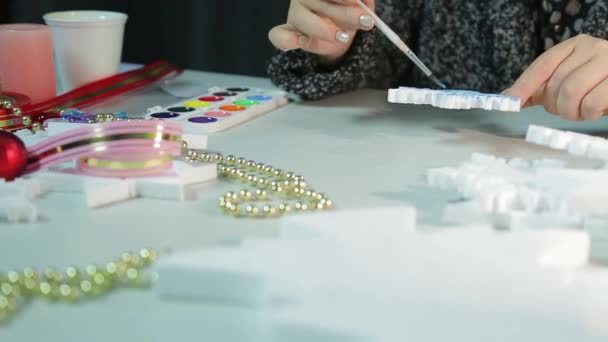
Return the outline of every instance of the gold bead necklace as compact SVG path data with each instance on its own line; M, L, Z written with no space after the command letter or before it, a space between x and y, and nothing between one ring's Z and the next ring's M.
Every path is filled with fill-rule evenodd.
M219 198L219 206L222 211L235 217L266 218L272 218L295 212L322 211L334 208L333 203L326 194L320 193L311 189L303 177L291 172L286 172L268 165L230 155L225 157L218 153L214 154L188 149L187 143L183 142L182 149L187 159L191 162L216 162L219 176L226 179L237 180L248 185L248 188L238 191L229 191Z
M0 273L0 324L9 321L27 302L36 298L41 298L51 302L58 302L77 303L89 299L93 299L107 294L113 290L121 288L146 288L153 282L154 276L144 273L148 268L158 257L157 252L150 249L142 249L137 253L124 253L117 259L109 262L102 266L92 265L86 266L83 270L75 267L69 267L62 271L51 268L40 271L30 268L26 268L21 271L12 271L5 273Z

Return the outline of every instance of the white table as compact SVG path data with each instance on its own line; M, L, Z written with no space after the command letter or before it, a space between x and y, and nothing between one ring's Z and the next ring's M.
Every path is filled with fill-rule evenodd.
M585 132L607 131L608 121L570 123L536 109L517 114L477 111L449 111L417 106L391 105L386 102L386 92L368 90L340 96L320 102L295 104L210 138L210 149L249 158L302 174L318 190L328 193L339 207L351 208L411 203L420 209L420 225L427 226L436 224L437 213L448 198L425 188L421 178L426 168L459 164L474 151L506 156L541 157L567 157L557 152L527 144L522 139L529 123ZM31 265L39 267L103 262L125 251L144 247L184 249L253 236L271 236L276 233L277 221L240 220L222 215L217 207L217 197L226 190L242 188L240 184L221 182L209 186L198 202L180 203L140 199L99 210L88 210L81 195L53 194L40 201L40 209L47 216L42 224L0 227L0 257L2 269L20 268ZM256 330L256 313L240 308L210 304L183 303L159 300L152 291L124 290L95 301L75 306L36 301L26 307L9 326L0 328L0 341L183 341L250 341ZM100 106L104 111L119 110L135 113L155 105L167 105L177 100L156 88L135 94ZM183 75L183 80L207 86L219 85L259 87L271 87L268 80L255 78L188 71Z

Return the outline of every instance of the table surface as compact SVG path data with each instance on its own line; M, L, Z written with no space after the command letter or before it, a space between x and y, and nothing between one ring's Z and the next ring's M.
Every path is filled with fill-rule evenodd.
M438 214L448 198L425 187L422 176L427 168L460 164L474 152L530 158L557 157L576 160L561 153L528 144L523 139L529 123L589 133L602 133L608 128L608 121L577 123L566 122L537 108L514 114L482 111L447 111L424 106L393 105L386 102L386 91L364 90L317 102L295 103L230 130L212 135L209 140L209 149L248 158L302 174L315 189L329 194L340 209L413 204L419 209L419 222L422 227L437 225ZM106 261L125 251L147 247L183 250L254 236L272 237L276 232L278 221L239 220L221 214L215 201L223 191L241 189L239 183L215 182L206 186L198 201L182 203L139 199L99 210L88 210L81 195L52 194L38 201L45 221L38 224L0 227L2 269L21 268L27 266L62 266ZM45 338L52 341L163 341L172 340L187 341L250 341L256 332L256 313L246 309L220 305L162 301L151 291L124 290L95 301L79 305L48 304L41 301L32 302L7 326L0 329L0 341L35 341ZM158 89L148 89L98 106L104 111L125 110L130 113L139 113L155 105L169 105L177 99ZM271 88L270 82L265 79L201 72L187 71L179 81L207 87L217 85Z

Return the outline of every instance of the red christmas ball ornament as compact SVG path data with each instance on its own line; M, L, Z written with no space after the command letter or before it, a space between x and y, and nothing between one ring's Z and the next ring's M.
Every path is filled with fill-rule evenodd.
M19 138L13 134L5 131L0 131L0 179L4 179L7 181L11 181L20 175L26 166L28 157L27 149L23 142Z

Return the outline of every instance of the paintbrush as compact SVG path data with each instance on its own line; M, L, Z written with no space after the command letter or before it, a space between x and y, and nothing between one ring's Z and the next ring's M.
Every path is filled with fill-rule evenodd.
M374 19L376 27L392 42L402 51L403 51L408 58L435 84L442 89L447 89L446 85L437 78L416 55L391 28L387 25L368 7L360 0L356 0L357 4Z

